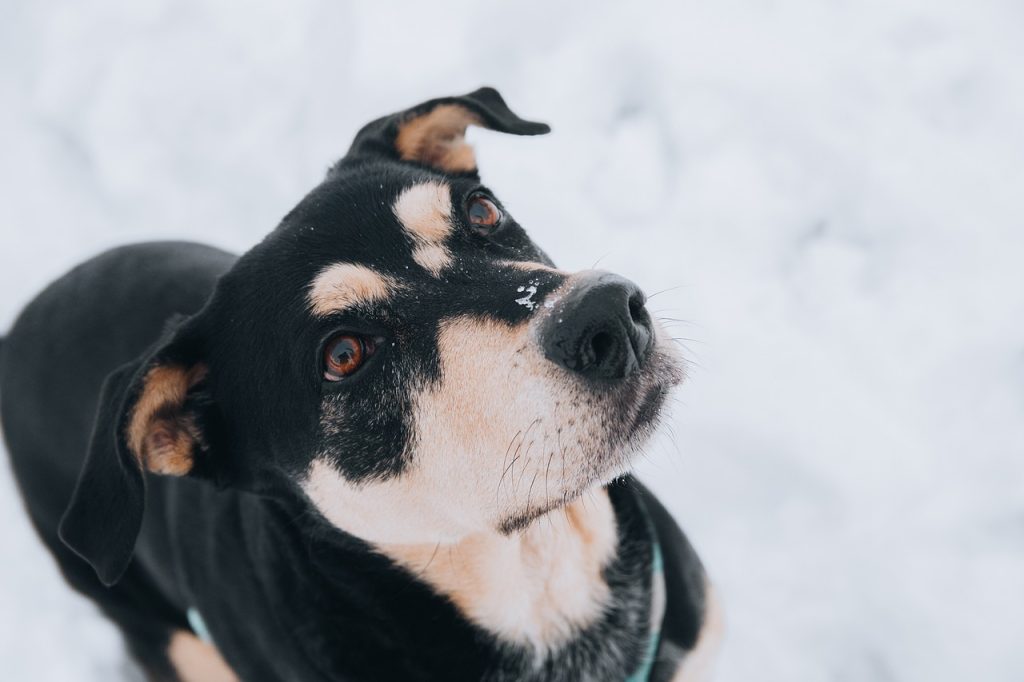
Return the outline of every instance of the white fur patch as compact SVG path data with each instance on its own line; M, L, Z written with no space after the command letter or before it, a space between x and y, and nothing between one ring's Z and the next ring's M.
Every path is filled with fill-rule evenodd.
M396 290L397 286L393 279L365 266L351 263L336 263L325 268L318 274L309 287L308 300L311 309L316 315L324 316L347 309L359 304L378 302L386 299Z

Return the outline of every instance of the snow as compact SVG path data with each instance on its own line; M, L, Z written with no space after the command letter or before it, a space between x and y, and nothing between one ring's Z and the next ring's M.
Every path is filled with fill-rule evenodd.
M533 299L538 290L536 282L531 280L529 285L522 285L517 288L517 293L521 293L526 292L524 296L514 299L514 302L525 307L529 310L534 310L538 304ZM552 301L545 301L545 307L548 306L546 305Z
M638 468L680 520L705 560L725 605L728 632L719 667L720 680L1024 680L1024 255L1024 39L1024 5L1013 0L828 1L750 0L608 3L347 3L307 0L249 5L193 0L8 2L0 26L0 330L41 286L77 261L107 246L147 238L192 238L239 250L256 242L312 186L367 120L428 98L495 84L519 113L552 123L553 135L528 139L474 132L485 181L560 265L578 270L596 264L639 281L693 363L668 427ZM112 680L128 674L117 637L88 603L71 594L29 530L5 466L0 474L0 655L6 680Z

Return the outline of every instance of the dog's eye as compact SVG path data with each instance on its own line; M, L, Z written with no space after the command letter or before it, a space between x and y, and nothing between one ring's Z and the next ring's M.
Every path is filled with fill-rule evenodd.
M351 375L358 370L375 349L375 343L370 339L350 334L339 334L331 339L324 348L324 377L329 381L339 381Z
M503 217L502 213L495 203L483 195L479 194L473 196L468 200L466 209L469 223L482 232L489 232L499 225Z

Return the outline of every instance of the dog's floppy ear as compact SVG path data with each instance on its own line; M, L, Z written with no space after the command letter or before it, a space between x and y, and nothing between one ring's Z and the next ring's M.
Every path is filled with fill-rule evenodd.
M203 382L208 368L200 359L190 325L175 321L159 342L139 359L122 366L108 376L103 387L87 454L73 495L61 521L59 532L62 541L92 565L101 581L108 586L117 582L128 566L142 522L146 493L145 472L179 476L210 467L204 457L207 447L204 432L210 420L210 402Z
M550 129L547 124L524 120L511 111L496 89L483 87L467 95L438 98L423 103L404 111L371 122L358 133L347 155L339 165L375 156L414 162L453 174L476 174L476 162L472 147L464 140L468 125L475 125L501 132L519 135L535 135L548 133Z

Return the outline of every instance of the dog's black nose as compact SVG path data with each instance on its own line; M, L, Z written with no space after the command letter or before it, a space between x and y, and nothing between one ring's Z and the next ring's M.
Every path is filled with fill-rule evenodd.
M560 366L589 378L611 380L623 378L633 373L644 361L653 343L652 319L645 307L645 296L637 285L622 277L608 273L596 273L581 279L557 304L540 331L540 341L546 357Z

